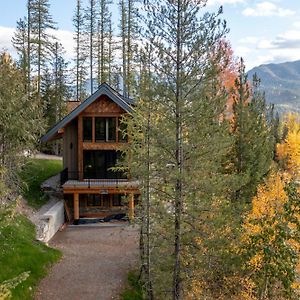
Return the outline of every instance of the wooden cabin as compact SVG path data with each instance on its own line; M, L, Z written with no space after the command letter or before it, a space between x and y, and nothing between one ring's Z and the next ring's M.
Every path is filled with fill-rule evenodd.
M120 156L120 149L127 140L121 130L122 124L120 121L123 114L127 114L132 112L132 100L122 96L113 89L108 84L102 83L96 92L79 105L75 105L73 110L44 135L41 139L41 142L48 142L55 139L63 138L63 170L61 174L61 181L66 207L66 208L77 225L80 218L97 217L105 217L118 214L127 213L130 219L134 217L134 203L139 194L138 186L137 182L128 178L123 174L110 169L116 165Z

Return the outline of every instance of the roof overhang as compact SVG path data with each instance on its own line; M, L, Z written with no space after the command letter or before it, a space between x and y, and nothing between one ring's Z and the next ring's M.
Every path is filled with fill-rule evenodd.
M132 99L128 99L122 96L113 89L107 84L103 82L100 86L96 92L89 97L71 112L66 116L46 133L40 140L43 143L62 137L62 131L65 126L73 120L90 105L100 97L103 95L105 95L118 105L125 111L129 113L134 112L130 104L132 104Z

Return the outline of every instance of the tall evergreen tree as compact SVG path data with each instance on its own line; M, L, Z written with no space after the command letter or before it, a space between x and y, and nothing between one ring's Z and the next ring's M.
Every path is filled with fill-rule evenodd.
M134 80L135 75L134 74L135 57L137 54L137 45L136 41L138 37L137 15L136 0L120 0L119 4L121 15L120 29L120 33L122 45L122 69L123 91L123 95L129 96L133 94L133 89L135 85Z
M86 59L84 45L86 41L84 31L84 17L82 5L82 0L77 0L76 10L73 19L73 23L75 30L74 38L75 42L75 51L76 55L75 59L76 77L76 97L77 101L83 100L86 95L85 89L85 85L87 77L86 64Z
M12 42L18 54L19 58L19 63L24 73L24 80L26 80L26 91L28 99L30 99L31 95L31 55L32 46L31 42L32 12L32 4L33 0L27 0L27 16L17 22L17 27L14 35L12 39Z
M121 35L120 33L122 44L122 71L121 69L122 76L123 86L122 84L123 95L126 95L126 80L127 82L126 75L127 66L126 51L126 36L127 38L126 26L128 15L127 17L127 12L125 0L120 0L119 3L121 18L120 27Z
M28 84L27 82L28 92L28 99L30 98L31 88L31 59L32 61L31 52L31 41L32 19L31 17L32 5L33 0L28 0L27 3L27 52L28 62L27 73L27 78Z
M97 41L97 60L98 68L97 70L98 84L108 81L110 75L109 74L110 68L109 70L110 57L112 49L110 48L111 44L110 38L111 30L111 14L109 11L109 6L112 2L108 0L100 0L99 7L99 15L97 35L98 36Z
M108 67L108 82L111 86L112 85L113 79L113 68L114 54L116 46L114 41L113 38L113 31L111 18L109 22L108 37L108 58L107 56L108 62L107 61ZM117 88L118 90L118 87L114 87Z
M16 30L12 39L12 42L18 54L18 63L24 75L24 77L26 92L28 89L28 69L29 65L28 60L28 50L27 46L28 38L28 32L27 28L28 26L27 21L25 18L18 21L17 22L17 26Z
M231 144L226 121L222 121L226 99L219 80L219 68L222 51L218 47L220 40L226 32L225 25L219 19L219 14L202 14L203 3L196 1L153 1L146 3L147 17L147 37L151 44L153 55L150 68L153 72L150 126L148 122L149 103L142 98L135 108L133 119L138 129L130 138L132 152L130 157L132 173L142 182L149 183L149 189L142 183L143 199L142 207L147 207L147 201L151 198L151 225L150 241L151 281L155 297L162 298L183 299L188 291L190 281L195 280L196 269L200 264L195 262L205 258L201 255L192 255L195 260L190 265L187 273L186 266L190 252L187 248L197 249L195 243L201 231L203 212L209 209L215 197L226 194L228 190L227 176L222 174L222 162ZM150 148L140 147L149 137L151 142L147 144ZM140 153L149 149L148 153ZM150 286L150 281L145 284Z
M24 74L16 65L9 54L1 52L0 57L0 144L0 166L1 172L0 176L2 181L6 183L8 187L15 188L17 173L24 162L24 158L21 154L24 150L29 151L34 149L38 138L43 131L44 127L43 120L41 116L41 108L38 101L34 98L29 100L27 98L24 80Z
M98 17L97 8L97 4L96 0L89 0L88 2L88 6L85 11L85 18L86 22L85 25L85 29L88 39L87 55L89 58L89 64L90 72L89 70L90 89L90 93L93 94L94 90L94 81L96 74L94 73L95 63L95 57L97 57L97 50L96 45Z
M37 94L39 99L41 96L41 89L42 73L47 67L47 65L52 56L54 47L55 37L49 33L49 29L55 29L55 24L49 10L50 6L49 0L32 0L31 4L30 13L30 28L31 36L30 34L31 53L32 65L36 66L37 82Z
M64 56L65 51L62 45L56 42L55 46L54 55L54 59L52 65L54 76L55 100L56 98L56 118L55 123L62 119L65 113L66 107L65 103L69 100L70 95L70 91L68 83L69 83L69 78L67 73L68 69L68 62L65 61Z
M68 71L68 64L63 57L64 55L64 50L61 44L57 42L54 48L54 54L53 59L48 69L44 72L43 76L42 91L42 100L44 104L44 117L47 123L47 127L50 128L55 125L58 121L62 119L66 112L66 101L68 101L70 96L69 80ZM49 144L50 148L55 154L59 155L61 151L61 141L56 141Z
M241 61L239 76L236 81L233 108L233 128L232 132L235 139L235 145L233 151L234 167L237 174L240 178L240 182L241 186L238 190L235 196L236 199L242 198L247 202L251 202L251 197L255 194L257 185L268 172L273 158L274 148L274 143L273 130L268 121L268 109L265 102L264 94L259 91L259 81L255 76L253 82L253 88L250 87L243 62Z

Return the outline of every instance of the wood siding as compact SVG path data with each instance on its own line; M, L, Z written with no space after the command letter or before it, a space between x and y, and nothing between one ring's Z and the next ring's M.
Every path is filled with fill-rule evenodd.
M64 128L63 141L63 167L68 169L69 172L74 172L74 173L78 171L78 166L77 162L78 156L78 149L77 122L78 124L77 119L75 119Z
M109 116L120 115L125 112L123 109L114 102L107 97L108 96L102 95L98 100L94 102L89 106L82 112L82 115L102 115Z

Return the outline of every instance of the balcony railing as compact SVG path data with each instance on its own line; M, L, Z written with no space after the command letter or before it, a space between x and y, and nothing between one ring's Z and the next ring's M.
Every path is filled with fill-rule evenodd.
M68 181L79 181L88 186L89 189L92 185L109 185L107 184L118 186L119 183L123 183L128 181L129 180L125 177L123 173L119 172L112 172L111 177L113 178L99 178L101 174L98 172L72 172L68 171L68 167L60 173L60 179L61 185L65 184Z

